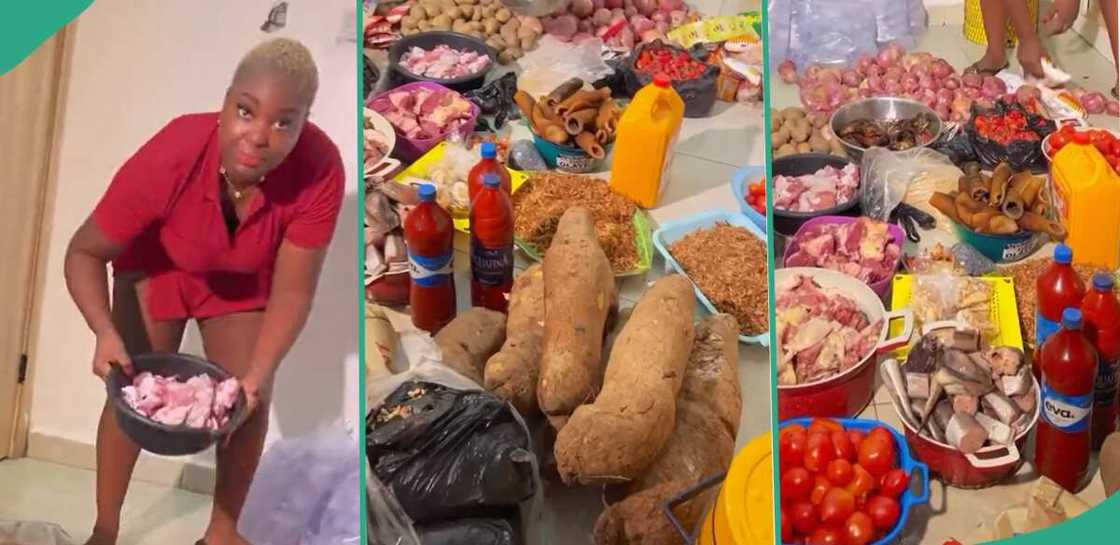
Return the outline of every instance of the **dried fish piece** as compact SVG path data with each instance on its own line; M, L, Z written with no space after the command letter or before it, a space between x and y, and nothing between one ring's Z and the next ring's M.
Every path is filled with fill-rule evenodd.
M931 385L931 379L929 373L910 372L905 373L906 392L909 397L914 398L928 399L930 397Z
M974 453L982 448L987 441L989 436L987 431L981 426L973 416L957 412L950 418L944 432L950 444L965 454Z
M1004 445L1010 444L1013 439L1012 428L1008 425L998 420L994 419L983 413L979 413L974 415L975 420L984 428L990 440L996 443Z
M1000 421L1006 424L1012 424L1023 412L1017 404L1001 392L997 391L993 391L983 396L982 402L996 413Z

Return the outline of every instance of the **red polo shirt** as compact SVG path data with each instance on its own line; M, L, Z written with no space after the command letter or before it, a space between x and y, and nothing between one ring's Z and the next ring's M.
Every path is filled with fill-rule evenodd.
M277 255L282 239L306 248L324 248L332 238L344 194L344 171L337 146L317 127L308 121L290 155L274 170L268 173L249 203L246 216L231 238L220 207L220 157L217 139L218 113L190 114L175 119L142 146L118 171L93 213L93 219L107 237L127 247L113 262L114 273L140 271L149 279L148 310L154 320L202 318L265 308Z

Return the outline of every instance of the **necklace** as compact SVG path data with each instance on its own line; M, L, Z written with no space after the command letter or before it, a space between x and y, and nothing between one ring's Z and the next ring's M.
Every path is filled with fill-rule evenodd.
M239 202L246 194L249 188L239 188L229 178L224 167L220 167L220 174L225 182L228 186L233 198ZM263 183L263 176L261 180Z

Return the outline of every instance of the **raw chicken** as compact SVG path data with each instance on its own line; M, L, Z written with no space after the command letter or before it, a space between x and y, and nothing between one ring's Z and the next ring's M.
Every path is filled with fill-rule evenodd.
M854 222L838 226L834 224L818 224L798 232L794 239L794 251L785 261L786 267L820 267L842 272L866 283L879 282L892 276L902 250L900 245L891 238L887 224L862 216Z
M848 164L842 170L831 166L826 166L813 174L798 176L787 176L779 175L774 178L774 206L778 209L793 212L811 212L827 209L847 202L853 199L859 184L859 168L854 164Z
M202 373L183 382L173 377L166 377L144 372L136 376L131 385L123 387L121 391L123 399L136 412L156 422L170 426L184 426L201 429L205 428L216 430L228 423L231 411L237 400L240 386L236 378L230 378L220 382Z
M486 69L490 63L490 58L486 55L470 50L459 50L442 44L429 51L418 47L412 47L401 56L400 63L401 67L415 75L438 79L448 80L460 78L478 73Z
M429 140L443 136L455 130L468 121L474 111L472 105L458 93L442 88L414 87L412 88L392 91L373 100L371 108L384 116L399 133L410 139Z
M823 289L809 276L797 275L784 285L778 287L776 303L777 334L779 345L779 385L792 385L814 382L844 371L858 364L873 351L881 332L882 319L870 322L866 314L858 308L852 299L838 292Z

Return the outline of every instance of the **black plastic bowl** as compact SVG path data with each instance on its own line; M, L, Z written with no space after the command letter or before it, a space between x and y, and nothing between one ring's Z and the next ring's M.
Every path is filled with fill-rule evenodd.
M121 393L122 388L131 384L132 379L124 375L120 368L114 367L106 380L107 394L119 425L126 435L145 450L158 454L172 456L193 454L205 450L234 429L244 417L246 399L243 392L239 392L237 401L226 425L217 430L201 429L184 426L168 426L154 421L133 410L125 401ZM154 374L186 380L199 374L206 374L220 381L231 377L230 373L212 363L192 355L167 353L148 353L134 356L132 361L136 374L146 371Z
M814 173L827 166L842 168L851 163L849 159L833 155L818 153L807 153L790 155L775 159L772 163L772 174L775 178L780 175L789 176L800 176ZM810 212L794 212L782 210L775 207L773 211L775 230L780 234L787 236L793 236L801 225L806 221L814 217L830 215L835 216L858 216L858 193L849 201L827 209Z
M497 56L493 50L482 41L469 35L446 31L430 31L402 37L390 48L388 57L391 80L393 87L409 83L422 81L436 83L462 93L482 87L488 73L492 70L497 62ZM400 60L404 53L416 46L425 50L431 50L439 45L446 45L454 49L474 51L489 56L490 62L486 68L474 74L452 79L431 78L411 73L400 65Z

